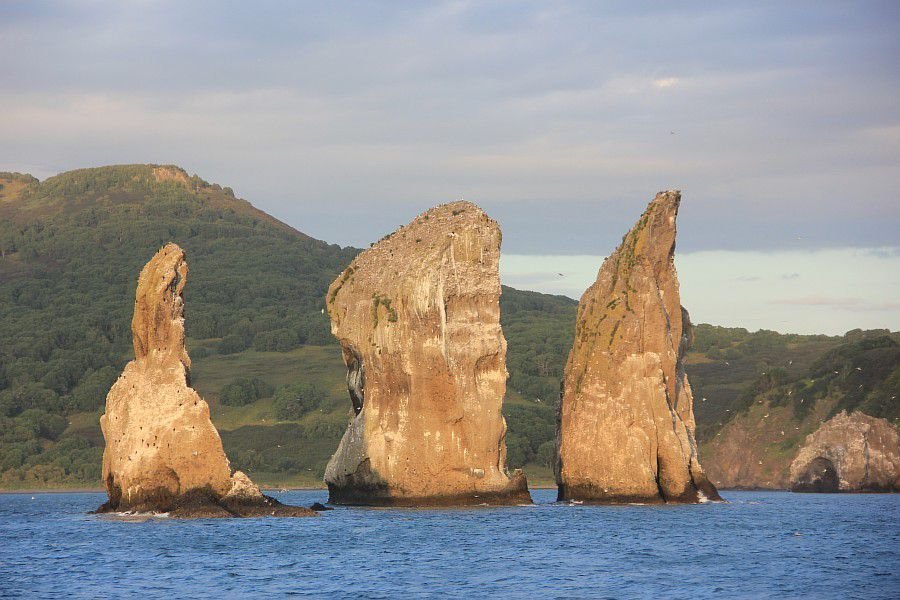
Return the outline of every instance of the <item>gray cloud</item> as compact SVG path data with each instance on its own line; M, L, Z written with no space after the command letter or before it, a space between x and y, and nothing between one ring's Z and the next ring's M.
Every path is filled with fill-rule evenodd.
M900 49L898 8L890 3L797 2L739 6L725 3L629 4L450 1L418 4L360 3L339 12L330 3L278 3L144 2L0 3L0 101L5 117L0 133L0 169L33 171L39 178L70 168L122 162L173 162L236 191L265 210L311 234L330 241L365 245L433 204L462 197L481 203L504 227L505 250L523 253L608 253L657 190L683 189L680 249L793 249L859 245L896 245L900 240L900 206L894 196L900 180L900 80L894 63Z
M807 297L774 299L770 303L777 304L799 306L819 306L837 308L848 308L861 306L864 301L860 298L841 298L825 296L805 296Z

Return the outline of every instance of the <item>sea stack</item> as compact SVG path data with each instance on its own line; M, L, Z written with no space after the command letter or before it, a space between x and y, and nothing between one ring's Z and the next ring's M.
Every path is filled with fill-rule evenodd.
M513 504L531 502L523 472L517 471L510 476L506 467L505 421L500 411L506 387L506 342L499 322L499 259L501 236L498 224L473 204L461 201L434 207L359 255L331 285L325 300L333 332L342 347L353 414L350 424L326 469L325 478L332 503L375 505L454 505Z
M132 326L135 356L112 387L106 399L106 410L99 420L106 444L103 456L102 475L109 499L97 512L166 512L176 517L285 516L304 516L317 514L305 508L286 506L266 496L241 472L232 472L218 433L211 421L208 405L189 384L190 360L185 348L183 291L188 271L184 251L171 242L158 251L142 271L138 281Z
M896 427L884 419L872 417L858 411L848 414L842 411L809 435L790 467L791 490L795 492L900 492L900 437Z
M558 453L556 473L560 499L600 503L689 503L721 499L699 464L695 440L691 389L682 363L693 336L687 311L680 305L679 286L674 264L677 213L680 201L680 191L659 192L616 251L604 261L596 280L583 295L578 306L574 345L568 358L559 409Z

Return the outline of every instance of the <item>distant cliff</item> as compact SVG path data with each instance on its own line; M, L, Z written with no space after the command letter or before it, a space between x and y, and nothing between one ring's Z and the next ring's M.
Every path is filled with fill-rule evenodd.
M900 345L891 335L881 332L859 333L847 335L843 344L837 345L799 372L771 366L746 390L721 428L710 435L701 447L701 457L712 481L721 487L788 489L791 485L791 465L810 434L816 432L822 424L841 412L859 411L895 422L900 415Z

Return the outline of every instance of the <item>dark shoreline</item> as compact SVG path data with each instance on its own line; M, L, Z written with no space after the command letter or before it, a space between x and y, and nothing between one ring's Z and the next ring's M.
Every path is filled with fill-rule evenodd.
M8 489L0 489L0 495L9 494L45 494L68 493L105 493L106 489L97 487L99 488L42 488ZM260 486L260 490L271 492L278 492L282 490L289 491L327 491L326 487L274 487Z

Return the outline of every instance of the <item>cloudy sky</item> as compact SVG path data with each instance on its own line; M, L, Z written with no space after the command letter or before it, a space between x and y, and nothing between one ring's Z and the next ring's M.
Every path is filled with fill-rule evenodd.
M840 332L853 327L900 327L900 68L900 2L553 2L501 1L410 3L79 1L0 2L0 170L27 171L41 178L74 168L120 163L174 163L224 186L302 231L332 242L365 246L432 205L462 197L477 202L504 228L504 280L511 285L578 296L657 190L682 189L678 259L684 299L697 321L799 332Z

